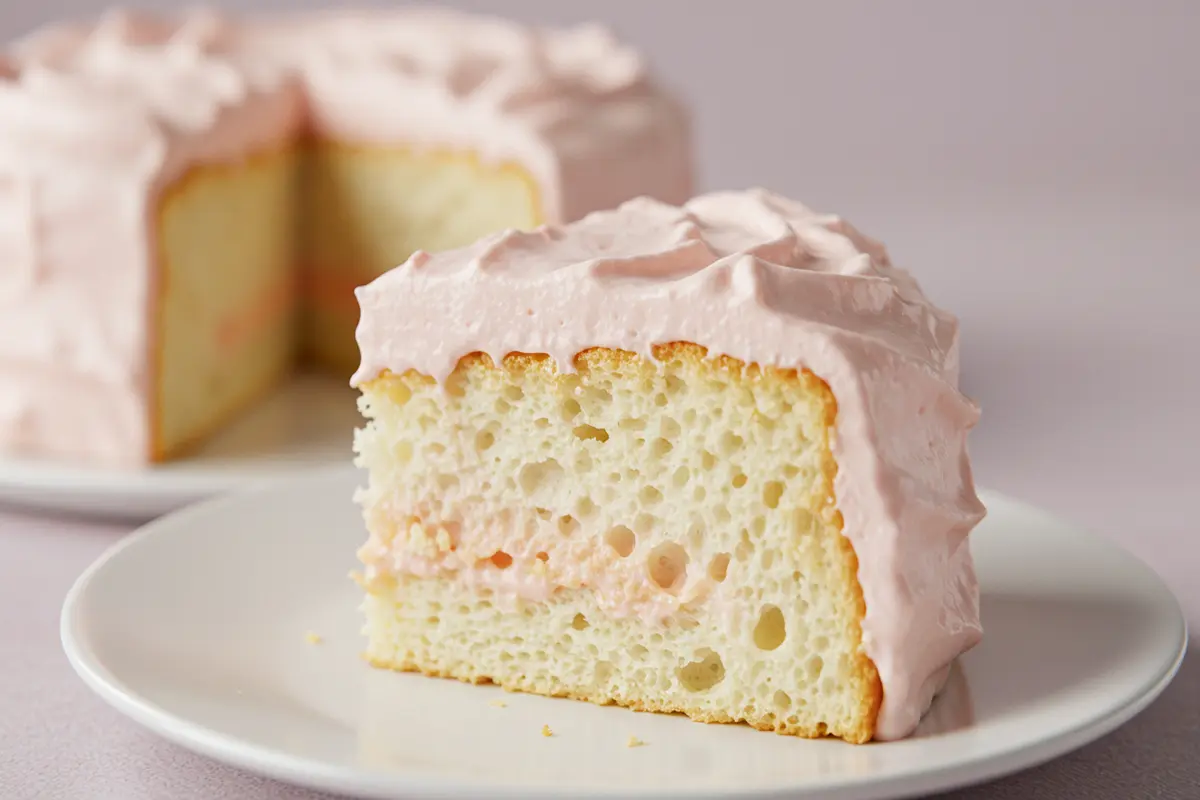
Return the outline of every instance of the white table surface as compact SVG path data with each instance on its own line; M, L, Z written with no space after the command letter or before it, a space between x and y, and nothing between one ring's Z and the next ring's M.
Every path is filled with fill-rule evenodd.
M703 4L611 2L600 4L459 2L531 19L570 20L599 15L618 24L694 102L705 188L763 184L844 215L888 244L896 261L912 269L937 301L961 315L965 388L985 409L971 445L979 483L1047 508L1117 542L1149 563L1178 594L1192 629L1200 622L1200 419L1200 157L1198 3L1053 2L1034 4L887 3L788 4L740 0L736 14L697 12ZM156 739L103 706L71 673L57 641L57 617L62 597L81 569L130 528L0 511L0 798L105 800L314 798L310 794L221 767ZM950 795L963 800L1064 798L1200 798L1200 659L1193 650L1163 698L1122 729L1070 756L1016 776ZM0 33L69 10L98 9L100 0L57 0L2 9Z

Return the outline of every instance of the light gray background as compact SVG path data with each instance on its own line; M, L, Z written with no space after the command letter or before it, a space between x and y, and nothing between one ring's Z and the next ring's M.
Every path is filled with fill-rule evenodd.
M538 22L606 21L649 54L660 75L693 103L702 189L764 185L845 217L888 244L895 260L913 270L936 301L960 314L963 324L964 386L985 408L971 445L980 483L1032 501L1117 540L1151 564L1176 590L1194 627L1200 619L1199 420L1200 176L1200 2L927 0L923 2L717 2L513 0L449 4ZM125 529L0 513L0 796L7 798L258 798L313 797L210 764L140 732L88 695L69 672L56 641L57 606L77 572ZM1194 652L1163 699L1118 733L1070 757L1010 779L954 796L968 799L1090 797L1200 798L1200 666ZM0 37L9 38L41 22L104 8L100 0L0 0ZM241 9L317 7L319 3L275 1L224 5ZM142 7L176 8L182 3L157 2Z

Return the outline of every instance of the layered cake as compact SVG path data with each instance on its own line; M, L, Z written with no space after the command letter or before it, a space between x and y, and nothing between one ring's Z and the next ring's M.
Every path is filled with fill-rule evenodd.
M737 722L802 737L835 736L853 742L902 737L912 731L945 681L953 660L981 639L977 588L967 536L984 515L969 469L966 439L980 412L958 389L957 319L933 305L906 271L892 265L884 248L841 220L764 191L706 194L679 207L643 197L570 224L486 236L473 245L437 254L419 253L359 291L361 365L354 377L366 421L356 438L358 461L369 477L359 495L369 535L361 549L368 659L378 667L501 685L508 689L684 714L705 722Z
M543 31L451 12L417 10L318 14L235 20L204 10L169 19L117 11L92 24L59 26L31 35L0 56L0 454L130 466L170 458L207 437L306 360L346 380L358 363L354 290L416 252L465 246L487 232L563 223L641 195L682 203L691 191L687 122L679 105L652 81L640 57L598 27Z

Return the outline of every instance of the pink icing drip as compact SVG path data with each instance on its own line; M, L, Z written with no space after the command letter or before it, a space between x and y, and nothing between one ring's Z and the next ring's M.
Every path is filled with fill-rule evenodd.
M885 692L875 735L884 740L909 734L927 708L954 657L980 641L978 590L966 536L985 513L974 488L966 450L967 435L980 413L958 390L957 320L928 301L910 275L892 265L884 248L841 220L760 190L703 195L678 208L642 198L567 226L498 234L458 251L422 254L356 292L363 310L357 335L363 359L353 383L412 368L444 381L464 354L483 351L498 360L510 352L548 353L567 371L580 350L600 345L649 355L655 344L688 340L749 363L810 369L828 383L839 403L833 451L839 467L835 488L846 534L856 551L866 611L862 624L864 649L878 669Z

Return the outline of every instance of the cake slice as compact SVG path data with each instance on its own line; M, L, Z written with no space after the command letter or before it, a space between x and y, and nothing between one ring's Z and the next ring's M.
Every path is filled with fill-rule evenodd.
M359 495L369 536L362 550L368 660L377 666L654 711L675 711L706 722L737 722L804 737L831 735L855 742L905 736L916 726L958 655L979 641L978 590L966 537L985 512L973 488L965 440L979 412L957 389L957 322L929 302L908 274L891 265L883 248L844 223L762 190L702 195L679 208L643 198L571 224L489 236L472 246L436 255L419 254L359 291L362 364L355 376L367 422L355 438L359 462L369 477Z

